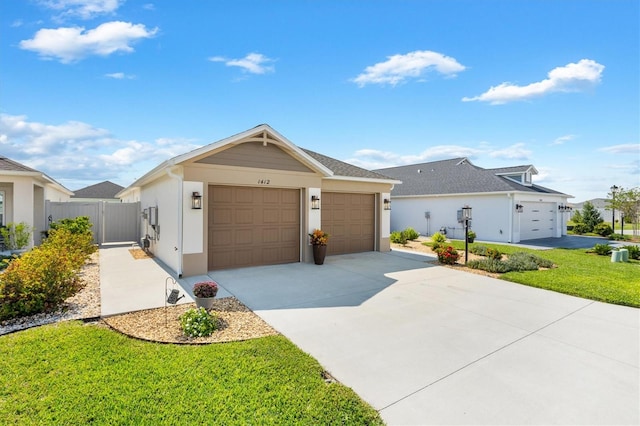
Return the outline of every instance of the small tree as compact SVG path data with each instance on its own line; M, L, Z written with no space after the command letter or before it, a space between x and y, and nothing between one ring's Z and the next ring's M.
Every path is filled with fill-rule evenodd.
M583 218L581 212L580 214L580 210L576 210L571 219L575 224L583 223Z
M621 187L616 191L615 198L611 192L608 194L607 205L607 209L614 209L617 211L624 213L625 222L633 224L634 235L637 234L637 226L640 219L640 187L633 188L626 190Z
M592 232L596 225L603 222L603 220L600 214L596 209L591 202L588 201L584 203L582 211L582 215L583 221L581 222L585 224L587 231L585 232Z

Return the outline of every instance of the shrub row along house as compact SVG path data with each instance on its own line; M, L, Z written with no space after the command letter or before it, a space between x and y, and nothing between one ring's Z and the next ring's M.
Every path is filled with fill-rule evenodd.
M531 165L497 169L482 169L463 158L369 171L297 146L268 125L264 124L165 161L113 196L121 201L121 207L133 206L133 238L138 240L179 276L199 275L215 270L250 266L312 261L312 250L308 234L319 228L330 234L327 255L390 250L390 231L412 227L426 236L442 229L451 238L463 238L462 226L458 219L459 212L465 204L473 208L472 226L479 239L506 242L564 235L568 216L564 209L568 195L533 184L531 178L538 171ZM5 177L0 183L0 218L4 221L26 221L38 231L46 229L44 210L45 200L71 202L73 193L45 175L4 158L0 163L0 173ZM111 192L118 187L108 181L85 189L88 195L105 188ZM117 218L118 228L124 228L126 220ZM79 193L76 201L84 201L86 193Z

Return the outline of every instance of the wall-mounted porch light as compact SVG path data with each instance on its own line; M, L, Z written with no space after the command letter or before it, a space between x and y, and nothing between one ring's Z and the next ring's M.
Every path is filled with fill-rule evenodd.
M312 195L311 198L311 209L315 210L319 210L320 208L320 199L318 196L314 195Z
M515 211L518 213L522 213L523 211L523 205L519 204L516 204L515 207Z
M193 192L192 195L192 209L202 209L202 194L201 196L199 192Z
M386 198L383 201L383 206L384 210L391 210L391 200Z

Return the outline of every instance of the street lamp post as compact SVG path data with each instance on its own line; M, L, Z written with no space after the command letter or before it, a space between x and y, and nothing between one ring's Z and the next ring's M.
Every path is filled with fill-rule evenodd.
M467 264L468 258L468 238L469 220L471 220L472 216L472 208L467 205L465 205L462 209L462 215L465 222L465 265Z
M615 234L615 208L613 207L615 202L615 196L618 189L619 188L615 185L614 185L609 189L611 189L612 197L612 229Z
M621 224L621 235L624 235L624 212L622 211L620 212Z

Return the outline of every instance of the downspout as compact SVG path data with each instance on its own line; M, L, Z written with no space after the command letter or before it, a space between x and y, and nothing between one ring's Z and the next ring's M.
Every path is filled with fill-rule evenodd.
M514 198L511 193L508 193L507 195L509 199L509 209L508 207L509 213L508 215L509 219L509 238L508 242L513 244L513 224L514 210L515 208L513 203L514 199Z
M178 248L177 246L178 254L178 267L177 272L178 278L182 278L183 262L183 194L183 176L178 175L173 173L171 169L167 169L167 175L170 177L178 180L178 200L177 205L179 206L177 223L178 227Z

